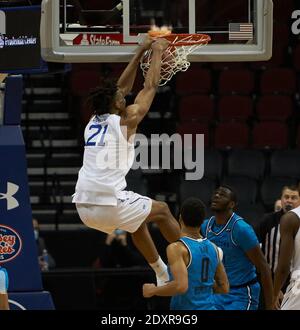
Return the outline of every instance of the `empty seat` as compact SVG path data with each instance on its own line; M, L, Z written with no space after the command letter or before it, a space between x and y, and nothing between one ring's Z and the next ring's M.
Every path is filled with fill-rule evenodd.
M196 64L192 64L190 68L186 72L178 73L176 77L176 92L180 95L184 95L196 93L203 94L209 94L211 90L212 84L212 79L210 70L201 68Z
M220 100L218 107L218 113L220 121L225 121L234 120L245 121L252 115L253 103L252 99L249 96L229 95L227 96L223 96Z
M263 177L265 169L265 160L264 156L262 152L257 150L233 150L228 157L228 176L243 176L258 180Z
M257 184L255 180L249 178L243 177L225 177L222 182L222 183L231 187L236 191L237 195L237 202L240 203L244 203L253 204L256 202L257 196Z
M276 68L267 70L262 74L260 87L261 93L266 94L277 94L279 93L291 95L296 92L296 75L293 69L286 68Z
M206 95L188 95L190 96L185 96L181 98L179 105L179 116L181 121L195 121L199 120L204 121L209 121L213 119L214 113L214 101L210 96Z
M260 120L280 120L284 121L288 119L291 115L293 111L293 101L290 96L282 95L265 95L260 98L257 105L256 111L257 115Z
M220 73L219 82L219 90L220 94L243 94L248 95L253 92L254 88L254 76L253 72L245 69L239 70L225 70Z
M271 170L270 175L273 176L283 176L300 179L300 150L278 150L273 153L271 157Z
M223 164L223 160L222 155L218 150L214 149L212 150L205 150L204 157L204 176L208 178L216 179L220 178L222 174Z
M210 205L211 197L216 187L216 184L214 180L206 178L202 178L201 180L195 181L187 181L182 178L180 184L179 191L180 203L182 203L186 198L193 197L201 199L206 205Z
M217 126L215 132L215 139L214 144L216 148L247 148L249 141L249 130L246 124L242 123L229 122L227 123L222 123Z
M178 133L183 137L187 134L191 134L192 136L192 146L185 145L185 147L189 147L196 146L196 134L204 134L204 141L205 147L208 147L210 144L209 129L208 125L203 124L195 122L183 122L182 124L181 122L177 128L177 133Z
M252 146L255 148L284 148L288 146L288 132L286 124L278 122L261 122L256 124L253 130L253 141Z
M293 185L297 184L297 180L287 177L266 177L263 182L261 188L261 197L262 201L269 211L272 211L275 201L280 198L283 187L287 185Z

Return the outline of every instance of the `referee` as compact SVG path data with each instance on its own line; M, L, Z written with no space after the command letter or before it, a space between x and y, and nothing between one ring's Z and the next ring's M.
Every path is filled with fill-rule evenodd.
M280 233L279 226L282 215L294 208L298 207L300 204L300 197L299 188L294 185L289 186L284 186L282 190L281 199L282 209L279 211L271 213L265 215L259 225L257 234L262 247L262 250L272 271L272 277L274 280L274 274L277 266L278 260L280 241Z

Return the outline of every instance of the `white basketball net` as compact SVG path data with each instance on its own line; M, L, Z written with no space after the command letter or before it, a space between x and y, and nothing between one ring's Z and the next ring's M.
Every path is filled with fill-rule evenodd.
M158 86L162 86L169 82L175 74L180 71L184 72L189 68L190 64L187 58L189 54L193 52L197 49L208 44L209 39L204 35L190 35L182 37L179 35L174 38L169 47L165 51L162 58L161 71L161 78ZM152 48L146 51L143 58L142 58L140 66L143 72L145 78L151 64L152 54ZM185 45L176 45L179 43L185 43ZM190 45L187 44L190 43Z

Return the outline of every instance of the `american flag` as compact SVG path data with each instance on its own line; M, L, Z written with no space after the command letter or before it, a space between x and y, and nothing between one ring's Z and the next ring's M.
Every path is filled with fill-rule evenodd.
M252 40L253 38L253 24L251 23L230 23L229 26L229 40Z

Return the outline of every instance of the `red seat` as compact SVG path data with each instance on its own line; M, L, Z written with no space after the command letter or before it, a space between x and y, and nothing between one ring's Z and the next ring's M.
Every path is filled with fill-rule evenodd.
M219 92L222 94L243 94L247 95L253 92L254 86L254 76L253 72L245 69L239 70L226 70L221 72L219 80Z
M253 141L252 146L255 148L283 148L288 147L288 132L286 124L278 122L261 122L256 124L253 130Z
M249 141L249 130L247 125L243 123L230 122L228 123L222 123L217 126L215 132L215 141L214 143L216 148L244 148L248 147Z
M220 100L218 108L219 118L222 121L234 120L245 121L252 115L253 103L253 102L251 98L247 96L242 96L236 95L234 96L231 95L227 96L223 96Z
M258 102L256 111L257 115L260 120L286 120L292 114L293 110L293 102L291 97L283 95L265 95L260 98Z
M179 105L179 116L181 121L195 121L199 120L204 121L209 121L213 119L214 113L214 101L210 96L206 95L190 95L181 98Z
M283 93L291 95L296 92L296 76L295 72L291 69L287 68L276 68L267 70L262 74L261 79L260 90L261 88L261 93L266 94Z
M181 122L177 128L177 133L179 133L182 137L186 134L192 134L192 142L193 146L195 146L196 136L196 134L204 134L204 141L205 147L208 147L210 144L209 129L208 125L203 124L194 122L183 122L182 124ZM185 145L185 147L190 147L187 145Z
M204 94L209 94L211 90L212 84L212 79L210 70L201 68L196 64L192 64L190 68L186 72L178 73L176 77L176 92L180 95L186 95L195 93Z

